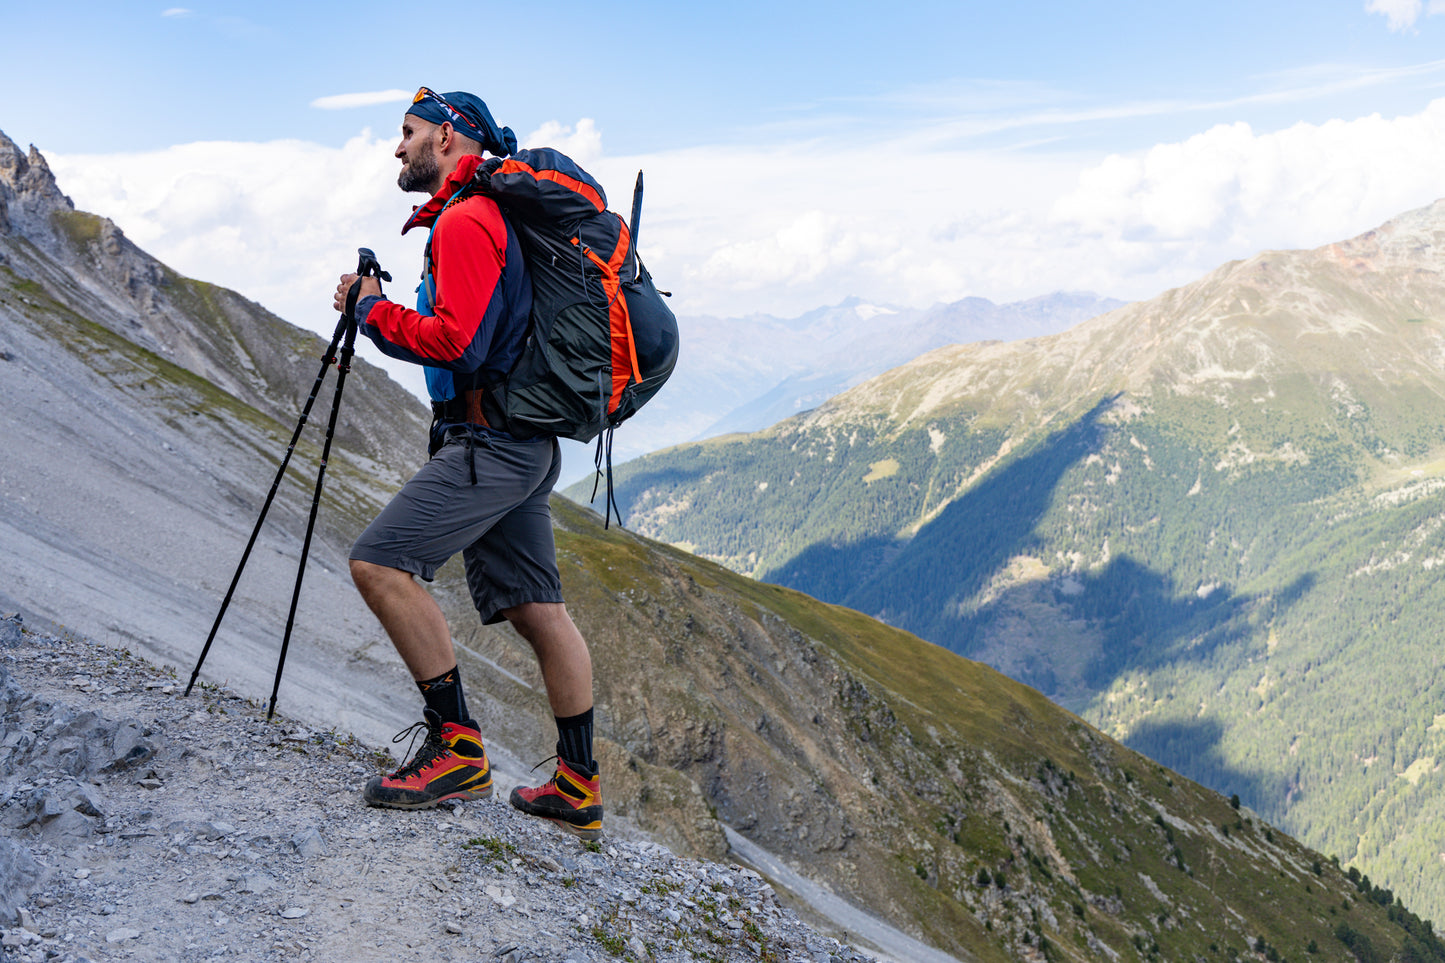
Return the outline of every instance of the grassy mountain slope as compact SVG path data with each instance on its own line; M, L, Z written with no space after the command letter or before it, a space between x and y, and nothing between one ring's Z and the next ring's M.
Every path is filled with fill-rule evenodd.
M1225 266L1198 282L1050 337L1019 344L958 346L930 353L769 431L673 449L620 468L619 501L630 525L743 571L856 607L1031 683L1149 755L1226 793L1237 792L1269 819L1396 887L1430 916L1445 912L1445 874L1440 867L1438 715L1445 707L1433 652L1444 597L1434 571L1445 557L1439 529L1445 449L1445 205L1436 204L1353 240L1314 251L1270 253Z
M851 610L824 604L792 590L747 579L689 554L599 525L596 515L560 500L555 505L569 606L587 635L598 667L599 712L611 751L681 774L703 791L719 818L851 897L965 959L1232 959L1252 949L1303 961L1313 946L1331 959L1345 956L1345 941L1387 959L1407 946L1423 960L1441 953L1426 929L1392 898L1214 793L1122 746L1026 686ZM540 683L524 647L509 635L475 631L468 646L535 688ZM497 699L541 700L519 684Z

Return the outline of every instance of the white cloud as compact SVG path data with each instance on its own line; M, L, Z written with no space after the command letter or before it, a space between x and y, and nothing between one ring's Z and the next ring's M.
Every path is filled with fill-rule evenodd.
M1118 248L1189 250L1189 265L1203 271L1212 263L1267 248L1311 247L1352 235L1445 194L1445 174L1437 160L1445 154L1445 100L1437 100L1420 114L1391 119L1375 115L1350 121L1335 120L1319 125L1301 123L1278 132L1257 133L1244 123L1217 126L1183 142L1158 145L1138 155L1112 156L1082 172L1076 188L1059 199L1052 212L1055 224Z
M608 156L593 121L545 124L523 140L527 146L556 146L572 154L608 188L613 209L626 213L637 169L648 175L639 248L661 287L675 292L673 307L681 314L732 316L758 311L787 316L854 294L874 303L923 304L977 295L1005 301L1069 289L1138 299L1194 279L1224 262L1270 248L1313 247L1352 236L1445 193L1445 99L1414 115L1390 119L1374 116L1263 132L1233 123L1133 154L1075 156L935 148L864 155L843 153L827 142L774 140L753 148L699 148L637 156ZM409 301L424 237L397 233L417 196L399 193L391 142L364 132L338 149L297 141L186 144L147 154L50 157L62 188L83 208L112 217L136 242L183 273L237 289L294 322L328 334L336 321L329 306L337 275L354 267L357 246L371 246L398 281L389 292Z
M1366 12L1385 15L1390 30L1400 32L1414 28L1422 12L1429 16L1445 13L1445 0L1429 0L1428 4L1421 0L1367 0L1365 7Z
M556 121L547 122L521 140L520 147L551 147L569 156L585 168L597 161L602 155L602 136L593 119L583 117L575 126L566 126Z
M161 16L166 17L186 17L192 15L192 10L185 8L173 7L162 11Z
M310 107L327 110L340 110L371 106L388 103L406 102L412 99L414 92L396 89L382 91L349 93L319 97L310 102Z
M1386 16L1390 31L1401 31L1412 28L1415 24L1423 8L1422 0L1367 0L1365 10L1370 13L1377 13Z

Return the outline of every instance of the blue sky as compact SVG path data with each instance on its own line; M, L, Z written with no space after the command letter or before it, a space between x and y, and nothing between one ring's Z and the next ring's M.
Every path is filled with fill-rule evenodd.
M418 3L225 3L172 7L137 3L7 4L7 80L0 98L3 127L13 138L59 152L153 149L184 141L301 138L338 146L365 125L388 132L396 125L395 107L323 112L309 105L326 95L428 86L473 89L491 102L500 120L520 129L554 119L588 116L628 153L743 143L800 130L839 137L865 150L884 149L901 127L949 118L1082 117L1072 122L1045 122L963 139L978 146L1014 147L1037 138L1053 148L1128 150L1187 135L1213 122L1241 120L1268 127L1366 114L1414 112L1441 90L1445 52L1445 18L1435 22L1425 5L1402 30L1361 1L1156 3L894 3L787 2L492 5L468 18L418 14ZM1404 12L1411 0L1385 0Z
M636 168L648 170L642 254L684 315L794 314L853 294L882 303L922 305L976 294L1003 302L1069 288L1138 299L1194 279L1226 260L1273 247L1310 247L1345 238L1445 194L1445 0L1333 0L1196 4L743 2L724 4L655 3L508 5L354 3L6 4L6 82L0 89L0 131L44 151L76 205L111 217L137 242L185 273L234 287L296 322L329 331L328 288L361 244L375 248L396 275L409 277L422 241L395 235L415 199L395 190L392 151L402 100L331 110L327 98L429 87L477 91L526 144L562 146L597 174L621 209Z

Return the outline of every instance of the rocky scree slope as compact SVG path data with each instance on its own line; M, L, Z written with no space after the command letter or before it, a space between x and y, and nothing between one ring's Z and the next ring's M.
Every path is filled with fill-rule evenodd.
M494 799L417 812L366 809L355 790L391 758L335 731L317 731L283 717L267 722L258 705L212 685L185 700L174 677L134 657L79 638L29 633L14 618L0 622L0 805L0 958L20 963L120 960L487 960L522 961L687 960L801 960L842 963L872 959L804 926L751 869L679 858L653 842L615 838L589 846Z

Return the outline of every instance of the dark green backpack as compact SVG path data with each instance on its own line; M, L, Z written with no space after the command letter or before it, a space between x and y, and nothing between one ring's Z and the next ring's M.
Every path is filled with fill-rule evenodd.
M550 148L521 150L506 158L491 158L477 171L474 186L497 202L519 238L533 288L530 328L521 354L504 383L489 393L509 433L522 438L546 434L586 442L598 439L597 467L600 475L606 457L608 519L615 507L611 490L611 436L616 427L642 407L666 382L676 363L679 346L677 321L636 253L643 182L639 172L634 193L630 225L608 209L602 186L571 159Z
M477 171L476 187L496 201L518 235L533 287L531 326L521 356L496 394L510 433L519 437L546 434L587 442L622 423L656 393L674 369L678 350L677 322L636 253L635 234L639 217L642 181L639 173L631 228L606 207L605 194L594 179L563 154L546 148L519 151L509 158L492 158Z

